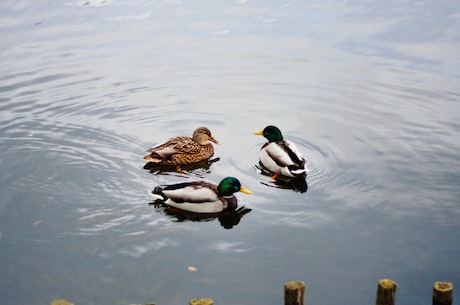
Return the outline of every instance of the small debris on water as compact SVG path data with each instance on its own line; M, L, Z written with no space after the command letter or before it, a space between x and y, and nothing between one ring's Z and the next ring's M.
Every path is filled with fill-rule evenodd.
M33 226L37 226L43 222L43 220L42 219L35 221L33 224Z

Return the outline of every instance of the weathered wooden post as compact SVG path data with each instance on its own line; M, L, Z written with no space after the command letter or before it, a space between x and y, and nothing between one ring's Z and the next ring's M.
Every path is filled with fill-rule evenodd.
M378 286L376 298L376 305L394 305L395 303L396 284L393 280L387 279L382 279L378 281Z
M285 305L304 305L305 285L303 282L299 281L289 281L284 283L284 297Z
M49 304L52 305L74 305L74 304L67 301L63 299L56 299L58 300L54 300Z
M213 300L209 298L201 298L199 299L192 299L189 304L192 305L213 305Z
M432 304L435 305L451 305L453 301L453 284L449 282L435 282L433 287L432 300Z

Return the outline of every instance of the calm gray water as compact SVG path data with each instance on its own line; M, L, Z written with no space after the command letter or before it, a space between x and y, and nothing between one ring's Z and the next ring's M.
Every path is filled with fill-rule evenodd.
M283 304L283 282L297 279L306 282L308 304L373 304L378 280L386 277L398 282L397 304L431 304L431 291L434 281L452 281L455 290L454 303L460 305L460 102L460 6L457 1L175 1L119 0L0 1L0 173L0 303L4 305L45 304L62 297L76 304L129 304L133 303L184 304L196 297L212 297L216 304ZM202 178L217 181L227 175L237 176L254 195L239 194L240 205L252 210L230 229L225 229L218 218L200 222L168 216L164 208L152 206L148 191L158 184ZM191 170L186 176L174 173L151 173L143 168L142 156L148 147L175 135L189 135L196 126L207 125L222 144L215 151L220 160L206 169ZM255 169L258 151L264 140L251 134L269 124L277 125L304 153L309 161L308 192L277 186Z

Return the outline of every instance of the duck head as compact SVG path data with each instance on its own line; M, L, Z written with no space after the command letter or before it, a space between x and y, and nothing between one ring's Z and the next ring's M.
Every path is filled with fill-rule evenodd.
M206 145L212 142L216 144L220 144L212 135L210 131L207 127L199 127L194 131L193 136L194 141L200 144L201 145Z
M267 126L262 130L259 130L254 132L255 135L262 135L270 142L276 142L284 140L280 130L280 129L275 126L271 125Z
M223 196L231 196L235 193L238 192L242 192L246 194L251 194L253 193L249 190L243 187L238 179L234 177L225 177L219 184L217 188L219 194Z

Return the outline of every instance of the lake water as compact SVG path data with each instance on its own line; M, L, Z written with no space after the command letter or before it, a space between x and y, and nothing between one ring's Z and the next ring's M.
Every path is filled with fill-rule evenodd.
M431 291L434 281L451 281L454 285L454 304L460 300L460 8L458 1L197 1L95 0L35 1L8 0L0 2L0 173L0 303L4 305L45 304L62 297L76 304L187 304L191 298L212 297L216 304L283 304L283 282L298 279L307 284L306 301L310 304L374 304L378 279L389 278L398 282L396 304L431 304ZM204 178L215 181L230 175L237 177L254 195L238 194L239 204L249 212L224 228L220 218L195 221L171 215L162 207L153 206L148 192L158 184ZM222 144L215 149L219 161L206 168L189 171L185 174L145 171L142 157L146 149L174 135L189 135L199 125L206 125ZM276 184L256 170L258 151L265 140L251 133L270 124L280 127L285 137L295 142L308 159L308 190Z

